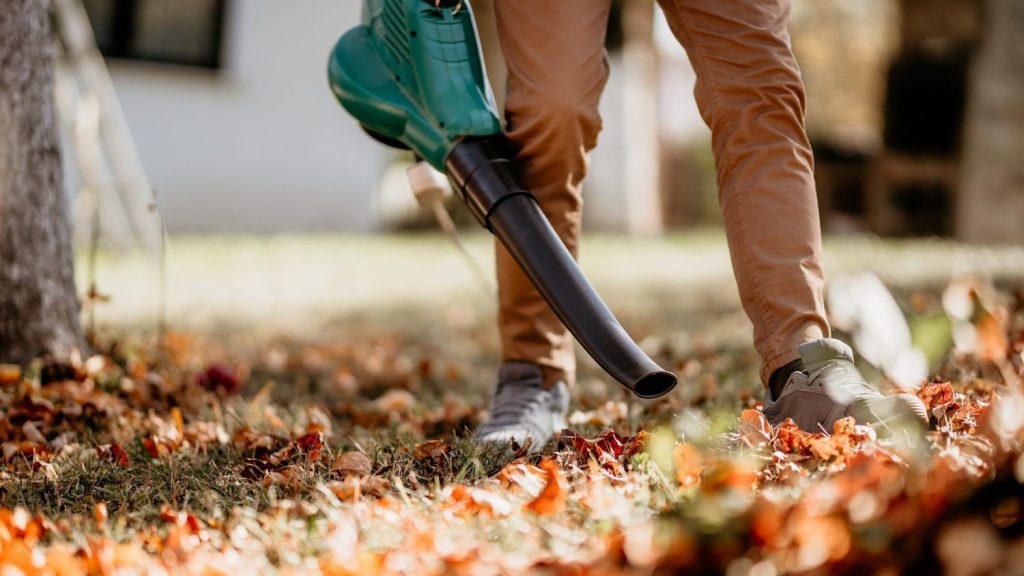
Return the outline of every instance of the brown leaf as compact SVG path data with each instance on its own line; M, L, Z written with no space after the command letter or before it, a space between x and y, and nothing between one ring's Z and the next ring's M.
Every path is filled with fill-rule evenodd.
M430 460L437 461L443 458L450 451L450 447L440 440L429 440L418 444L414 447L413 454L415 459L419 461Z
M394 389L387 392L372 402L371 405L374 410L381 413L397 412L402 413L408 413L416 404L416 398L408 390Z
M335 459L332 465L331 471L333 475L339 476L343 479L350 476L361 478L370 474L372 466L370 459L366 454L358 451L350 451L339 454Z
M47 444L47 439L38 429L33 422L27 421L22 425L22 430L25 438L33 442L43 445Z
M371 475L361 479L361 487L363 493L371 496L378 497L383 496L390 488L390 481L382 476Z
M248 427L244 427L237 431L231 439L232 444L238 452L247 453L274 452L285 440L279 437L269 434L258 432Z
M285 470L268 472L263 478L262 483L263 487L280 486L293 489L301 488L302 484L300 477L293 468L285 468Z
M379 498L385 494L390 488L390 482L385 478L378 476L371 475L364 477L350 476L342 481L334 481L328 482L327 486L339 500L346 501L356 501L363 495Z
M566 493L559 476L559 466L553 459L545 458L540 463L540 467L546 474L546 484L538 496L533 500L524 506L524 509L529 510L539 515L549 515L558 513L564 508L566 500Z

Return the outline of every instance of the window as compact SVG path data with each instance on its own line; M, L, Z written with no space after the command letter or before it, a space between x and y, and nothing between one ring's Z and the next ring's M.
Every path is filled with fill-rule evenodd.
M226 0L82 0L91 21L100 50L106 57L152 61L215 69L221 67L221 50Z

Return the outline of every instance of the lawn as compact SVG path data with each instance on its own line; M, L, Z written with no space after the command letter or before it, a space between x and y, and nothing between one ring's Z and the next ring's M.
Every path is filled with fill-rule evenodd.
M95 265L98 300L85 303L95 315L96 349L67 370L39 363L25 372L0 368L2 474L0 488L0 574L21 573L350 574L651 574L693 570L735 574L826 573L1018 573L1024 563L1024 456L1024 392L1024 249L972 247L937 241L828 240L825 250L830 278L870 269L891 287L919 342L933 352L930 382L918 391L933 413L929 432L875 431L847 421L817 435L766 424L758 410L757 360L735 290L723 237L706 230L662 239L594 237L584 241L583 266L625 325L657 359L680 374L680 389L660 401L633 401L583 356L569 429L541 453L477 448L469 435L482 416L498 356L493 299L440 236L360 237L172 238L166 270L166 332L159 332L160 268L141 257L102 252ZM968 319L947 319L950 280L971 272ZM489 238L470 236L467 247L487 270L492 264ZM975 334L974 344L953 343L953 331ZM79 261L79 287L88 282L89 264Z

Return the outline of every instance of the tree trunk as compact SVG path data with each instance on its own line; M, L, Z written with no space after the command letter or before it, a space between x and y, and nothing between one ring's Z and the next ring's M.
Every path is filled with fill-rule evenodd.
M58 125L53 100L55 46L50 24L48 0L0 0L0 361L22 363L40 355L63 361L74 348L85 349L78 315L79 308L74 283L73 259L67 201L64 191Z
M1021 216L1024 212L1024 165L1021 161L1021 154L1024 149L1024 18L1024 7L1019 0L989 0L980 50L975 59L970 79L961 188L957 202L957 233L960 239L975 242L1024 244L1024 228L1021 224Z
M654 39L655 0L628 0L622 3L624 91L624 110L625 150L624 169L628 195L624 204L626 217L626 230L634 234L655 235L663 233L664 218L661 199L661 135L658 116L658 54Z

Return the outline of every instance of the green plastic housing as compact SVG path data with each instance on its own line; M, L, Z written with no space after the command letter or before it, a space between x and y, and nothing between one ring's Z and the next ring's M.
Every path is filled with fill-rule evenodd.
M401 142L442 172L447 158L457 141L470 136L486 136L501 133L501 125L487 80L472 11L468 0L455 6L443 1L439 7L431 0L365 0L363 24L343 34L329 57L328 74L331 89L342 106L373 134Z

